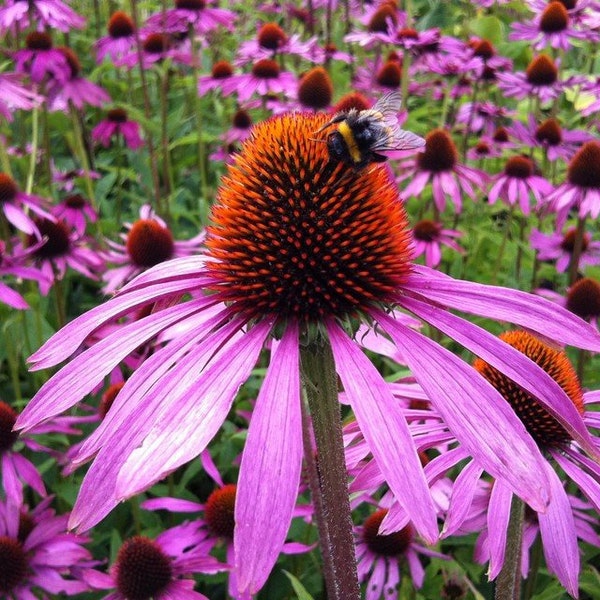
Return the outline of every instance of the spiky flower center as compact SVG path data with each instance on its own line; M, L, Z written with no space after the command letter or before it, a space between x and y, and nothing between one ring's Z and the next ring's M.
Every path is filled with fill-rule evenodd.
M301 104L305 106L316 110L325 108L330 105L333 95L333 85L330 76L323 67L317 66L310 70L302 78L298 90L298 98Z
M203 10L206 6L205 0L175 0L175 4L177 9L189 10L192 11L199 11Z
M6 451L11 449L13 445L17 440L19 436L18 432L12 431L17 418L17 414L11 406L0 400L0 456Z
M534 86L551 86L558 80L558 70L553 60L547 54L541 54L532 60L526 70L526 78L527 82Z
M160 54L167 51L170 45L169 39L166 34L160 33L152 33L147 36L143 43L143 49L146 53L151 54Z
M372 16L367 27L369 32L387 33L388 29L388 22L390 22L392 26L396 27L398 23L397 11L393 5L387 3L381 5Z
M577 232L576 228L572 228L567 231L560 245L562 249L570 253L572 253L575 247ZM583 234L581 250L585 252L589 245L590 240L590 236L587 232Z
M600 316L600 284L595 280L588 277L583 277L571 286L567 295L566 306L568 310L584 319L596 318Z
M117 589L128 600L148 600L157 596L171 581L173 573L170 559L155 541L142 536L136 536L124 542L119 551L115 564Z
M483 39L475 42L473 46L473 55L477 56L486 61L492 58L496 53L495 48L489 40Z
M406 551L412 542L414 535L413 527L409 524L398 532L383 535L378 533L381 524L388 511L387 509L380 509L365 520L363 527L363 538L369 549L374 553L381 556L393 557L402 556Z
M258 318L270 315L283 319L291 317L314 322L329 316L342 318L368 309L375 303L391 301L398 285L405 281L410 267L410 240L405 212L396 187L387 170L377 164L358 170L340 161L330 159L327 145L314 139L316 131L327 122L327 115L293 113L280 116L258 124L225 178L212 213L213 225L208 228L207 248L213 260L208 263L223 299L234 304L238 310L249 318Z
M591 141L585 143L576 153L571 160L568 167L567 180L574 185L585 188L600 188L600 143L596 141Z
M400 63L395 60L388 60L378 71L376 75L376 80L378 84L384 87L392 89L396 89L400 86L402 74L402 68Z
M260 79L270 79L279 77L280 69L278 64L276 61L269 59L263 59L258 61L253 65L252 70L252 74L256 77Z
M487 142L483 141L479 141L476 145L475 147L475 151L478 155L483 156L490 154L491 150L490 146Z
M26 540L35 527L36 524L32 516L28 512L21 511L19 515L19 523L18 528L17 539L23 544Z
M5 597L12 597L11 591L19 585L26 578L29 566L28 560L21 543L17 540L7 536L0 536L0 593Z
M266 23L260 29L257 36L258 42L260 46L269 50L276 51L287 43L287 36L281 27L275 23Z
M34 252L36 257L42 259L50 259L65 255L69 252L71 245L69 230L66 224L61 221L54 222L47 219L35 219L35 223L42 237L46 239L45 243ZM29 247L38 243L38 239L31 234L27 239L27 244Z
M0 205L14 201L19 191L17 186L14 180L8 175L4 173L0 173Z
M500 126L495 129L492 137L493 141L497 143L505 143L509 141L509 135L507 129L504 127Z
M233 537L235 523L234 516L235 502L237 486L234 484L229 484L212 492L205 504L205 520L209 529L214 536L232 539Z
M174 243L171 231L153 219L141 219L134 223L127 237L126 247L131 260L137 265L145 268L153 266L172 257L174 249Z
M531 395L501 372L480 359L476 359L474 366L498 391L509 403L535 441L542 449L559 448L570 442L571 438L562 425ZM575 370L564 352L550 347L526 331L510 331L499 336L502 340L532 360L560 385L579 412L583 415L583 394Z
M127 121L127 111L122 108L114 108L107 111L107 119L112 122L123 123Z
M540 30L545 33L555 33L563 31L567 28L569 22L569 18L567 10L561 2L557 1L553 1L548 4L542 13L540 20Z
M367 98L362 94L358 92L352 92L343 96L334 107L333 112L346 112L352 109L355 109L359 111L365 110L370 108L371 104Z
M505 165L504 171L507 176L522 179L526 179L532 176L533 172L533 164L531 160L524 156L515 156L508 159Z
M419 35L417 30L413 28L401 28L397 33L397 37L403 39L418 39Z
M441 231L441 226L433 221L429 220L422 220L415 224L413 229L413 233L414 237L418 240L429 242L436 240L439 236Z
M128 37L134 33L134 24L130 16L122 11L115 11L110 18L107 28L110 38L116 39Z
M240 129L249 129L252 125L252 120L248 112L243 109L239 109L235 114L233 118L233 127Z
M77 209L81 210L86 206L87 202L85 198L80 194L76 194L66 197L63 202L66 206L73 209Z
M535 133L535 139L542 144L546 144L549 146L554 146L559 145L562 141L562 130L557 120L553 118L549 118L539 125Z
M52 48L52 39L50 35L44 32L36 31L31 32L26 36L25 43L27 49L36 51L39 50L48 50Z
M213 65L211 74L214 79L225 79L232 76L234 72L232 65L228 61L220 60Z
M453 169L457 162L458 155L455 144L448 133L444 130L440 129L435 129L426 136L426 142L424 151L416 155L419 167L423 170L430 171L435 173Z
M118 394L123 387L126 382L119 382L109 386L102 396L98 409L98 413L103 420L107 414L112 406Z

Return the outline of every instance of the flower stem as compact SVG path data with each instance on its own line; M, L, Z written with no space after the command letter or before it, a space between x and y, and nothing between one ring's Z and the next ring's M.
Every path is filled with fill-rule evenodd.
M576 230L573 249L569 266L569 285L573 285L577 278L580 259L583 250L585 231L585 225L586 217L579 217Z
M521 560L523 529L525 509L525 505L521 499L513 494L508 526L504 563L496 581L495 600L514 600L520 598L521 578Z
M352 525L343 442L341 415L338 399L337 378L333 356L329 342L312 342L301 349L301 365L304 387L312 419L317 449L317 467L318 489L315 493L321 498L314 508L323 512L318 519L320 543L323 549L325 577L327 586L327 596L329 600L359 600L360 596L352 531Z
M35 174L38 152L39 130L39 108L35 107L32 112L32 136L31 145L30 162L27 177L25 190L26 194L31 194L33 187L33 183Z

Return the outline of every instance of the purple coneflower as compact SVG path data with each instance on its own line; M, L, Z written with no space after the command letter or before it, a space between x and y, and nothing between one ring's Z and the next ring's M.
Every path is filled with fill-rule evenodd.
M565 130L556 119L551 117L538 124L534 116L530 114L527 125L514 120L509 128L511 135L527 148L542 147L549 161L555 161L560 158L568 161L582 144L592 139L592 135L583 130Z
M253 125L253 121L248 111L243 108L239 108L233 116L231 126L229 130L223 134L222 139L228 145L235 144L244 140L249 136Z
M40 105L43 101L43 97L22 85L22 75L15 73L0 73L0 87L2 91L0 98L0 114L10 123L13 119L15 109L30 110Z
M186 38L184 42L179 42L171 36L163 32L159 32L147 31L142 39L141 65L145 69L151 68L154 64L159 63L167 59L171 59L174 63L178 63L186 65L191 65L193 61L189 39ZM114 63L118 66L125 66L129 68L136 67L140 61L137 48L133 47L129 53L125 54Z
M409 523L397 531L384 534L379 533L380 525L388 513L388 508L381 508L366 518L363 524L354 527L356 542L357 568L360 581L366 581L365 594L365 600L379 600L383 598L392 598L396 596L401 577L401 563L405 562L408 566L410 578L415 588L421 588L425 579L425 571L421 563L421 556L446 559L450 557L428 549L419 543L416 537L414 527Z
M405 209L387 165L372 165L360 171L330 159L326 145L312 140L313 133L327 122L329 115L292 113L260 122L227 171L214 206L204 254L161 263L137 277L111 299L68 324L31 357L37 368L49 367L69 357L104 324L153 303L153 312L124 326L81 353L49 379L20 416L16 427L24 430L73 406L125 357L148 340L176 326L175 333L139 366L122 388L108 414L77 457L79 463L96 456L87 473L71 518L72 527L87 528L102 519L119 501L145 489L202 452L221 427L242 384L249 378L266 344L272 356L257 397L240 466L235 508L234 546L239 593L255 593L264 584L285 541L296 502L303 456L301 421L300 361L327 355L338 374L362 432L385 479L420 536L429 541L437 538L436 511L408 428L384 379L352 337L360 321L376 322L402 352L404 360L457 437L489 472L510 482L513 490L540 511L550 500L539 449L500 394L468 364L443 347L385 311L389 308L408 310L490 362L536 396L544 406L562 402L562 390L551 388L547 374L518 352L479 327L451 313L450 308L516 323L562 343L600 350L600 334L588 324L559 306L523 292L456 280L413 262Z
M0 240L0 302L17 309L26 309L30 307L20 293L8 286L4 281L6 277L22 279L27 279L39 282L46 279L42 273L36 269L26 266L32 252L35 251L36 247L20 252L13 251L9 254L6 249L6 245L4 241ZM38 241L38 246L42 243Z
M203 594L194 591L195 583L192 575L196 573L213 574L227 569L227 565L208 555L209 548L200 529L199 522L187 522L162 532L155 540L140 534L128 539L122 545L108 574L96 572L88 573L84 580L94 589L115 589L115 591L105 596L103 600L127 600L136 599L171 600L209 600Z
M38 27L43 24L51 29L58 29L66 33L72 28L82 28L85 24L85 19L60 0L30 0L25 2L21 0L5 0L4 4L0 9L0 31L11 29L18 25L21 29L25 29L31 25ZM30 23L30 16L33 16L33 23Z
M221 87L225 96L235 92L240 103L249 100L255 93L263 97L272 94L283 94L290 98L294 98L297 87L297 78L292 72L282 71L277 61L270 59L261 59L253 64L250 73L235 74L223 80Z
M399 10L395 2L385 1L367 7L365 14L359 19L366 27L366 31L357 31L349 33L344 37L344 42L356 43L365 48L370 49L374 47L392 43L396 29L404 26L406 18L405 13Z
M88 541L86 537L67 532L68 515L57 515L49 506L52 499L48 498L31 510L18 504L0 500L0 556L2 560L0 564L0 592L3 598L10 600L19 600L35 598L56 598L65 595L69 596L89 591L89 586L76 578L80 568L84 568L91 562L92 556L83 545Z
M576 232L576 228L569 228L565 234L558 232L549 234L545 234L534 228L531 232L530 237L530 246L538 252L538 259L544 261L556 261L555 266L558 272L565 272L568 268L570 264L575 244ZM592 265L600 264L600 242L596 241L591 241L591 237L589 233L585 233L582 239L582 243L581 254L579 258L579 266L582 267Z
M578 30L571 26L568 12L563 2L557 0L553 0L546 5L542 12L538 14L533 22L516 22L511 25L512 32L508 35L510 40L531 42L535 51L542 51L549 45L554 48L566 51L572 46L572 41L576 39L597 43L600 39L599 33L590 30L584 31Z
M494 204L499 198L510 206L518 205L524 215L528 216L530 212L530 196L533 195L537 202L538 207L542 205L548 195L553 189L553 185L543 177L536 174L533 161L528 157L520 155L509 158L506 163L503 172L494 176L492 185L488 193L488 204Z
M24 242L24 247L37 246L32 254L32 258L41 271L45 278L40 284L40 291L45 296L54 282L63 278L68 268L72 269L93 280L98 280L97 273L103 269L104 263L98 252L90 247L92 240L87 238L68 226L64 221L57 220L52 216L52 220L35 218L35 225L43 239L43 243L38 245L38 238L30 234ZM22 245L18 244L15 248L22 250Z
M560 96L569 81L560 81L557 64L546 54L538 54L529 64L524 72L497 72L498 86L507 97L514 97L518 99L523 99L529 96L538 97L544 103L554 100Z
M202 96L212 89L221 89L224 95L234 93L235 89L233 88L227 88L227 92L223 91L223 86L234 74L234 67L227 61L221 60L215 62L212 67L210 75L206 75L198 77L198 95Z
M588 428L597 429L599 424L596 413L586 410L585 395L582 390L575 370L564 352L551 347L526 331L509 331L499 337L537 363L567 394L571 404L560 407L565 417L567 407L573 416L569 420L569 429L556 419L556 414L548 411L518 385L482 359L476 359L474 366L502 395L518 416L546 457L542 470L549 475L552 491L551 501L544 512L536 511L544 553L549 570L553 572L571 595L577 595L580 560L573 509L562 482L554 470L558 466L580 489L596 509L600 511L600 467L597 463L600 447L597 436L590 435ZM489 577L494 580L503 565L506 540L506 526L513 494L502 478L496 478L491 493L488 509L488 542L490 557ZM449 535L459 526L466 515L465 504L472 498L484 469L477 461L471 461L463 470L456 482L445 530ZM587 457L573 435L573 429L577 430L593 455L593 460ZM591 401L598 397L597 392Z
M97 213L89 201L80 194L73 194L66 197L52 209L52 212L57 219L65 222L68 226L73 227L81 236L85 233L87 222L96 222L98 217Z
M326 109L330 106L333 96L333 83L327 71L322 66L316 66L307 72L300 80L297 94L299 103L303 108L311 110L322 110Z
M45 199L41 197L23 193L19 189L15 181L7 173L0 173L0 210L2 210L7 220L17 229L29 235L35 235L39 238L38 230L35 223L29 216L26 211L28 210L41 217L53 220L54 218L49 211L50 209L49 202Z
M71 69L64 52L52 46L52 38L48 33L35 31L28 34L25 40L25 48L14 53L15 67L17 72L28 74L33 82L40 84L49 78L63 83L70 77Z
M92 138L100 143L105 147L109 147L112 137L117 138L122 137L127 147L134 150L139 148L144 145L139 133L140 128L138 122L129 120L126 110L122 108L114 108L107 111L106 118L98 123L92 131Z
M219 27L223 27L230 31L234 31L236 14L228 10L209 6L207 0L175 0L175 8L159 12L149 17L146 22L146 27L170 33L187 33L191 24L197 34L205 34Z
M204 231L189 240L181 241L175 241L171 232L167 225L161 218L157 216L149 205L145 205L140 208L140 219L134 223L126 223L127 233L121 235L124 245L107 240L110 250L104 254L105 260L115 266L108 268L102 277L106 284L102 290L107 294L113 292L142 272L153 266L170 259L194 255L199 253L206 236Z
M78 57L69 47L58 48L64 55L71 71L65 80L53 80L48 83L47 90L47 103L49 111L68 111L71 104L80 110L87 104L94 106L100 106L110 101L110 97L104 89L81 76L81 65Z
M505 121L508 117L512 117L512 112L505 107L496 105L488 101L475 103L467 102L461 105L457 111L456 122L469 127L469 133L476 132L488 136L492 136L496 130L500 122Z
M102 62L105 57L109 56L114 63L130 52L135 45L136 41L134 24L130 16L122 11L116 11L111 16L107 25L108 35L99 39L95 42L96 58L98 63Z
M378 66L372 63L358 69L353 82L354 87L358 90L370 94L374 91L379 91L383 93L398 90L401 84L402 74L402 61L394 52L388 59Z
M445 245L462 254L465 251L456 243L455 238L463 236L461 232L443 228L442 224L429 220L421 220L414 225L412 230L414 241L414 257L425 255L425 264L431 268L436 268L439 264L441 260L441 245Z
M101 176L99 172L91 170L87 171L79 168L75 168L68 170L62 171L58 169L51 159L52 180L59 190L67 192L73 191L78 179L82 179L88 177L93 180L100 179Z
M458 153L455 145L449 134L444 129L437 129L426 135L426 142L424 151L418 154L414 162L406 163L404 172L399 178L399 182L411 178L409 183L403 191L403 196L407 197L420 195L427 184L431 182L434 202L440 212L444 212L447 196L451 199L457 212L462 211L462 192L466 193L471 199L476 200L478 192L484 189L487 183L487 176L479 170L458 163Z
M557 223L560 228L573 208L577 210L580 218L590 216L595 220L600 214L600 141L589 141L584 144L571 159L568 166L566 181L557 187L546 199L546 204L550 210L557 213Z

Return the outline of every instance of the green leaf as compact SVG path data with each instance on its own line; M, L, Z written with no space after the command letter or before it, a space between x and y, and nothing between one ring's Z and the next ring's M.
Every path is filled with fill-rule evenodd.
M293 575L290 572L283 570L283 573L287 576L290 581L298 600L314 600L313 598L299 580Z
M495 16L488 15L473 20L470 25L472 32L480 38L489 40L492 44L496 45L502 42L504 38L504 27L502 22Z

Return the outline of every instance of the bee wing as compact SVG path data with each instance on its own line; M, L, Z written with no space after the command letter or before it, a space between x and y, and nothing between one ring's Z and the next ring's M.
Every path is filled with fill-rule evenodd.
M402 106L402 99L400 91L396 90L386 94L379 98L375 104L368 112L375 115L385 123L385 125L391 128L397 127L397 118Z
M372 151L376 152L395 151L402 151L413 150L421 148L425 145L425 139L409 131L401 129L397 124L394 128L390 128L388 134L372 147Z

